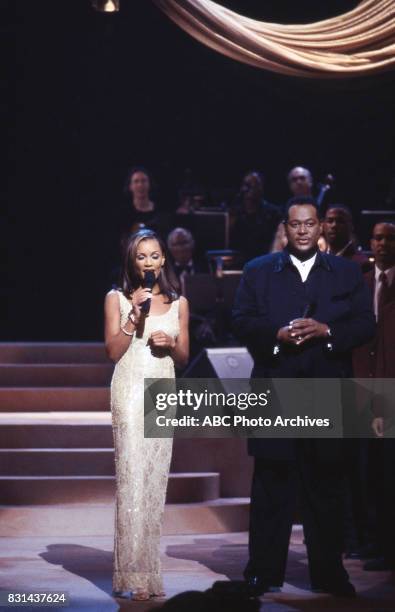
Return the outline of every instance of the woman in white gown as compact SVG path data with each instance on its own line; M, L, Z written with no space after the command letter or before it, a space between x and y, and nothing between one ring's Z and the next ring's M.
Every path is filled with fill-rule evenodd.
M188 359L189 344L188 333L188 302L176 293L176 281L167 258L165 245L152 230L140 230L131 236L126 246L122 277L122 289L108 292L105 301L105 342L107 354L116 363L111 385L111 404L116 466L116 503L113 587L115 595L141 600L164 595L159 552L161 528L172 449L172 439L144 438L144 378L175 378L174 365L184 366ZM147 271L155 274L155 283L152 289L143 288L143 279ZM147 299L151 299L149 315L142 314L141 306Z

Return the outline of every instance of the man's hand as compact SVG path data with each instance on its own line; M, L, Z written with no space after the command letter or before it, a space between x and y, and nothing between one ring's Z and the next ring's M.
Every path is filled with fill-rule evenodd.
M288 344L292 344L298 346L311 339L316 338L323 338L327 337L329 328L325 323L321 323L311 318L299 318L290 322L289 325L283 327L278 331L277 338L280 341Z

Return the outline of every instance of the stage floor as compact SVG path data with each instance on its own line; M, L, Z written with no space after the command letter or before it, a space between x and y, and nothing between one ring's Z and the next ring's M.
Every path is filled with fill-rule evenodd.
M140 602L113 600L111 594L112 538L108 537L38 537L0 538L0 570L2 590L65 590L70 594L71 604L66 611L90 610L97 612L125 609L144 611L160 605L160 601ZM262 598L261 610L268 612L316 611L321 610L337 612L344 610L362 610L372 612L395 611L395 575L387 572L363 572L360 561L346 561L347 569L359 595L356 600L343 600L324 595L314 595L308 590L307 563L301 528L297 526L293 530L286 581L281 593L269 594ZM163 565L167 598L187 590L206 590L217 580L240 579L247 555L247 533L231 533L218 535L166 536L162 538Z

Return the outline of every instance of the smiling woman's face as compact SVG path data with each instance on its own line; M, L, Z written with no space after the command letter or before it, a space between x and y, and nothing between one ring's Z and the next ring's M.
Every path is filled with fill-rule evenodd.
M146 271L152 271L155 273L155 277L158 278L161 269L165 262L165 258L159 243L156 239L147 239L145 240L141 240L137 246L134 264L137 272L140 277L143 278Z

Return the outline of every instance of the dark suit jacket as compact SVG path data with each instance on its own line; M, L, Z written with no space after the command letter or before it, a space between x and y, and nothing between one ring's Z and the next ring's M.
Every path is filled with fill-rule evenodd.
M383 312L383 316L378 326L379 330L378 329L376 375L377 378L395 378L395 299L385 305Z
M363 273L366 273L370 271L374 265L364 254L356 249L355 245L351 244L344 252L341 256L345 258L358 263Z
M353 354L353 361L354 375L359 378L366 378L370 377L381 378L395 378L395 281L390 287L388 302L383 309L382 315L378 322L376 336L368 343L356 349ZM372 304L375 288L375 271L373 270L363 276L371 294Z
M364 345L355 349L353 353L353 362L354 374L356 378L395 379L395 281L390 287L388 301L382 311L378 321L376 335L371 341ZM375 384L375 390L377 394L372 407L375 416L394 417L393 391L394 385L390 382L384 383L379 380ZM371 292L372 304L375 288L375 274L374 270L364 275L365 281Z
M246 265L237 293L233 313L234 333L248 348L254 360L252 377L269 378L297 378L301 377L334 378L352 376L352 349L370 340L375 334L375 321L368 289L358 265L343 258L318 252L315 263L306 281L302 282L299 272L291 262L287 250L254 259ZM278 356L273 355L278 330L297 317L301 317L308 303L310 305L311 317L330 326L332 334L331 342L334 349L330 352L325 350L326 341L320 340L311 341L300 347L287 347L283 345ZM294 456L293 440L256 439L248 441L250 454L263 457L287 459Z

